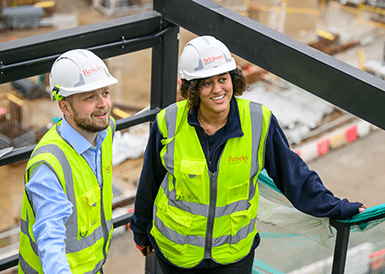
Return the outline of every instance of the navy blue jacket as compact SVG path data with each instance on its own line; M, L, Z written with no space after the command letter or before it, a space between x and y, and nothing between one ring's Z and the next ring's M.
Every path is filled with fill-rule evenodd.
M290 149L288 142L274 115L272 115L266 143L265 156L265 169L278 188L298 210L317 217L325 217L341 219L347 219L359 212L360 203L351 203L346 199L341 200L333 195L323 184L316 172L309 169L307 165L295 152ZM166 174L166 170L161 162L160 153L162 146L161 142L162 136L155 121L152 126L144 158L144 162L135 202L135 211L130 226L134 233L134 241L140 246L151 244L157 249L155 241L150 233L153 215L153 204L159 188ZM234 96L230 103L230 110L227 124L213 135L208 136L198 122L196 109L188 115L188 123L195 128L205 154L210 171L216 171L218 159L228 139L243 136L239 115L237 103ZM212 261L206 260L196 267L208 267L218 265ZM258 233L252 247L257 248L260 240Z

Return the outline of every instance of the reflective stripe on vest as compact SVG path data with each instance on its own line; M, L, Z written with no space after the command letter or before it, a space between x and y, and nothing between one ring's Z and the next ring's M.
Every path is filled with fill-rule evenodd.
M77 198L75 193L73 173L70 162L61 148L55 144L47 144L40 146L38 145L30 158L31 164L27 166L26 177L26 182L28 181L27 176L28 176L30 167L39 162L44 162L56 175L62 184L68 199L73 204L73 212L68 219L66 223L66 251L67 257L74 253L75 259L78 253L94 245L99 240L104 240L103 249L108 245L105 241L110 239L112 228L112 220L109 212L109 219L101 219L102 223L93 230L91 234L79 237L78 211L76 202ZM32 221L27 212L32 212L30 202L25 202L26 198L23 202L23 209L21 223L21 238L19 268L19 272L22 269L24 273L41 273L42 270L36 271L32 266L28 264L28 260L35 264L40 264L37 246L32 233L32 226L34 223L34 216L32 216ZM33 162L34 157L41 154L50 155L57 160L63 171L62 178L48 160L37 160L37 162ZM70 261L71 270L75 273L98 273L102 267L106 259L106 252L103 250L103 258L94 264L93 268L89 271L85 271L83 266L82 270L76 271L76 266L72 266ZM32 248L34 255L33 257L31 253L23 254L23 250L28 249L25 247L26 241L22 241L22 237L29 239L29 244ZM110 135L106 137L107 142L111 141L115 127L115 121L110 118ZM103 182L109 185L106 176L104 165L102 165ZM100 201L101 210L105 215L103 194L101 194L103 200ZM102 154L104 150L105 143L102 144ZM25 213L25 220L23 220L23 213ZM41 264L37 267L41 270ZM97 177L93 176L95 181ZM105 220L105 225L103 224L103 220ZM111 150L110 152L106 154L111 154ZM103 231L103 225L105 231Z
M154 214L154 225L151 232L164 256L176 265L187 268L195 266L203 259L210 258L222 264L232 263L242 258L248 254L256 232L256 212L258 205L258 193L257 180L259 172L263 169L265 140L270 122L270 111L262 105L244 100L237 99L243 133L243 138L235 138L228 140L219 161L218 168L221 172L212 173L208 169L204 155L194 128L188 125L187 120L188 107L185 101L179 102L168 107L160 112L157 117L158 126L164 137L162 142L165 146L161 153L161 159L168 172L163 181L155 201ZM224 225L233 226L233 228L221 229ZM200 230L196 222L201 223ZM217 185L221 186L218 193ZM184 184L185 179L188 183Z

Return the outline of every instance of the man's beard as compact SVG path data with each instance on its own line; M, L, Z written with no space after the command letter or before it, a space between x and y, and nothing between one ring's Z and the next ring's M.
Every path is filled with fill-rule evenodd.
M82 129L87 131L96 133L104 130L109 126L109 115L108 118L108 122L105 124L107 125L99 125L93 124L93 123L88 121L88 119L80 118L76 110L74 110L74 121L78 127ZM90 121L92 121L91 118Z

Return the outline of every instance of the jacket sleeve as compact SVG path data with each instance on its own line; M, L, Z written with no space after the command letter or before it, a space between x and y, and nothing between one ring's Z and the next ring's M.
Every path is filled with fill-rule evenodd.
M163 146L161 143L162 136L155 121L152 125L146 150L144 156L143 166L140 178L135 201L134 212L131 220L130 227L134 234L134 239L135 243L141 246L149 245L150 243L149 233L152 225L154 201L162 181L167 172L161 162L160 153Z
M65 246L66 232L65 224L72 212L72 203L68 201L62 187L51 169L44 164L40 164L33 172L33 176L26 185L26 191L32 202L35 215L36 221L32 228L33 232L38 248L39 258L42 264L44 273L71 273L70 267L66 257Z
M265 158L265 167L268 174L274 181L279 190L283 193L296 208L301 211L317 217L326 217L340 219L347 219L358 213L361 203L352 203L345 199L342 200L334 196L332 192L325 187L317 173L309 168L305 162L293 151L290 148L287 140L274 115L272 117L267 139Z

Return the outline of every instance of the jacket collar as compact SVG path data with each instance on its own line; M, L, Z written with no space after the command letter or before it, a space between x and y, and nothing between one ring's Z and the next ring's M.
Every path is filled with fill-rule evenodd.
M243 133L240 120L239 113L238 105L236 100L234 96L232 96L232 98L230 102L230 109L226 126L225 131L225 135L226 139L234 138L243 136ZM198 120L197 115L198 111L198 107L195 107L192 112L188 112L188 115L187 120L189 125L196 127L201 127Z

